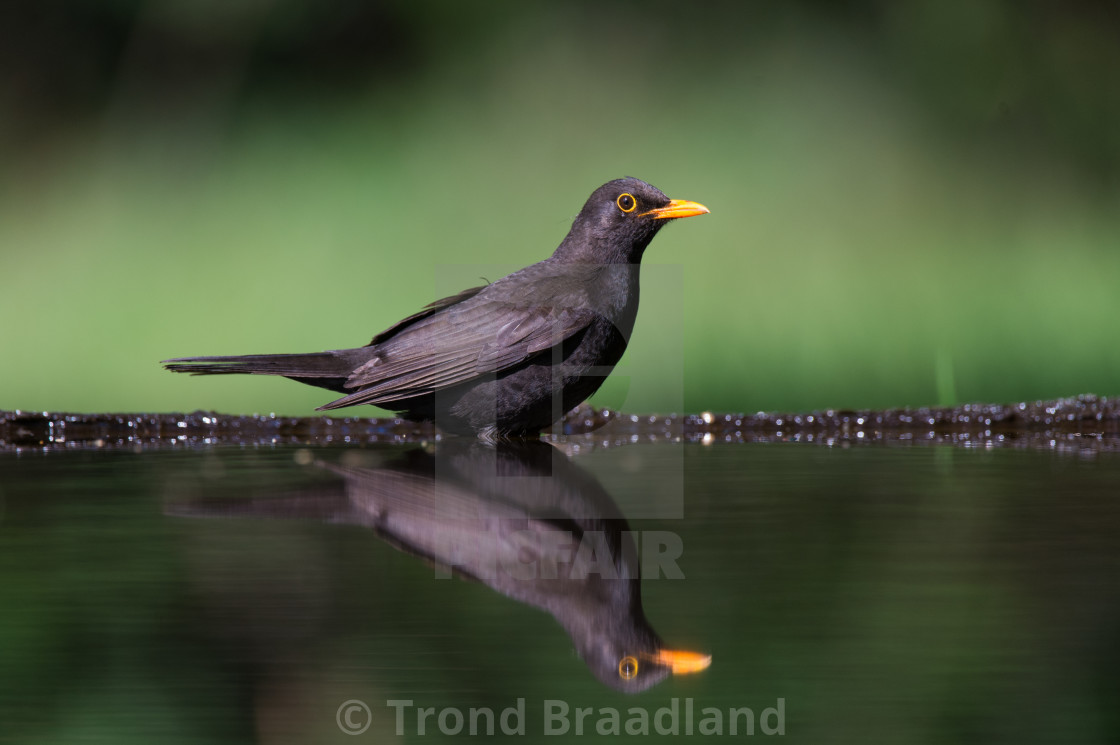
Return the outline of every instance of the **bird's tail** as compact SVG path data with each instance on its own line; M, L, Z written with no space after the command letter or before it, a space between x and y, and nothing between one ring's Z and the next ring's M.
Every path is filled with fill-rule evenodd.
M351 372L369 356L368 349L349 349L303 354L247 355L243 356L211 356L170 359L161 362L168 371L200 375L239 374L255 374L284 376L312 385L330 389L340 390Z

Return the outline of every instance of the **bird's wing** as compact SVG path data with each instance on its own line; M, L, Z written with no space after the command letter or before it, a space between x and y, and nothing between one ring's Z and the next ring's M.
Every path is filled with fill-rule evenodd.
M321 408L330 409L365 403L382 404L430 393L520 364L532 356L549 349L586 329L597 316L589 309L559 308L545 305L527 306L500 300L491 300L453 305L409 325L379 344L376 356L353 372L345 386L358 391Z
M466 289L455 295L437 300L427 305L420 311L403 319L395 324L374 336L367 346L373 346L384 342L409 326L431 316L444 309L469 299L481 292L488 285L483 285Z

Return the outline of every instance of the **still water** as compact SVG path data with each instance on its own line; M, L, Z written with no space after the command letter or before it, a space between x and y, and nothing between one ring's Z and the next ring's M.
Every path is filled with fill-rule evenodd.
M31 451L0 454L0 739L18 742L451 742L491 728L498 738L535 741L550 733L580 740L648 732L739 739L808 742L1116 742L1120 734L1120 455L1027 450L763 443L602 442L579 436L500 449L457 439L350 447L303 442L247 447L215 442L182 449Z

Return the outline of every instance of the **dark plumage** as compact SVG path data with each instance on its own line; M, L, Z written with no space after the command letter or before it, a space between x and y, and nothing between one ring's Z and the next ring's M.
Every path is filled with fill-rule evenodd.
M199 374L276 374L346 395L319 408L323 410L373 403L415 421L433 421L443 430L487 436L518 436L538 433L595 392L624 352L634 324L639 295L638 266L647 246L667 220L709 212L702 204L670 199L653 186L632 177L609 182L592 193L563 241L550 257L488 285L473 288L435 302L377 335L364 347L307 354L183 358L163 361L169 371Z

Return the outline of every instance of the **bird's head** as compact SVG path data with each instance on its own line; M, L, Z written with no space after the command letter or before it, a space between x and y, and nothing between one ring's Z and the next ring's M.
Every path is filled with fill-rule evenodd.
M654 186L634 178L612 180L594 191L573 223L571 230L556 252L556 256L564 260L609 264L620 263L639 263L645 249L661 227L673 219L705 214L710 211L702 205L692 201L671 199Z
M577 649L591 671L604 683L613 688L628 693L637 693L659 683L671 675L700 672L710 666L711 658L709 654L667 649L643 618L634 624L634 619L617 619L603 624L585 639L577 641Z

